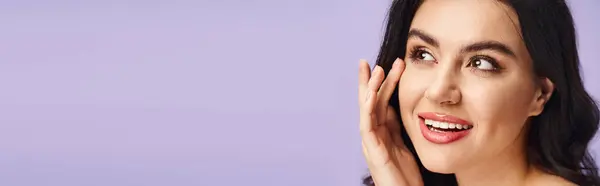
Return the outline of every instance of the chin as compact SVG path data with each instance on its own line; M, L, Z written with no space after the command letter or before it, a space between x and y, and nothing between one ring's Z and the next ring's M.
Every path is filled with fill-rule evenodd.
M417 147L415 147L419 158L424 167L428 170L432 172L444 174L451 174L455 173L460 166L460 162L464 162L463 157L455 153L449 152L444 152L440 149L433 147L426 147L426 149L420 149Z
M447 164L441 163L437 163L433 161L422 161L424 168L432 172L443 174L454 174L455 172L452 166Z
M454 167L451 163L441 160L443 161L437 160L431 160L426 158L422 158L421 161L424 167L428 170L432 172L444 174L452 174L456 172Z

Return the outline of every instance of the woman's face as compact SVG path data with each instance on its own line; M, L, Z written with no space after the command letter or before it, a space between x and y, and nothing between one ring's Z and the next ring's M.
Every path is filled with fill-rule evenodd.
M425 0L417 12L411 25L405 60L406 67L399 84L399 97L403 122L408 133L424 166L431 171L443 173L453 173L484 162L496 161L502 158L514 158L523 155L525 127L529 117L540 114L547 97L538 84L542 80L534 75L530 57L520 35L518 18L514 11L507 5L495 0Z

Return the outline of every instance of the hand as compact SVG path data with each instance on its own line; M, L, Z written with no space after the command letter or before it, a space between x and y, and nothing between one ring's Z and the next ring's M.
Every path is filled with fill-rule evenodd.
M388 105L389 101L405 67L405 64L399 57L394 63L392 68L384 82L384 71L380 66L376 66L371 74L369 64L365 61L361 59L359 70L359 93L358 93L360 112L360 131L362 139L362 150L375 185L380 186L419 186L423 185L418 166L412 154L405 145L400 134L400 122L393 108Z

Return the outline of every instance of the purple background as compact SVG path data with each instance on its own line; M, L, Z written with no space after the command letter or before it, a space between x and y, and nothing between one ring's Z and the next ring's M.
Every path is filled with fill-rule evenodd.
M191 185L235 186L239 185L300 186L359 185L361 176L366 173L357 129L356 78L358 58L375 59L389 1L345 0L308 0L300 1L264 0L211 1L155 0L91 0L85 1L63 0L1 0L0 9L0 185L13 186L142 186ZM587 87L596 98L600 98L600 84L591 80L600 78L600 65L597 57L600 46L600 0L573 0L573 11L579 31L581 54ZM600 156L600 148L595 147L595 155Z

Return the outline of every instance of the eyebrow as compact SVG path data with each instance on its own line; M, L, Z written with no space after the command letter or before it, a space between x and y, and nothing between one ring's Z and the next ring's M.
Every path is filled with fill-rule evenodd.
M492 50L497 51L512 57L516 57L515 53L506 45L496 41L483 41L477 42L464 47L459 51L462 53L474 52L484 50ZM417 38L439 49L439 42L435 38L421 30L417 29L411 29L408 34L408 38Z
M428 34L427 34L421 30L417 29L411 29L408 34L408 38L417 38L421 40L422 40L428 44L433 46L437 48L438 46L439 48L439 42L431 36Z

